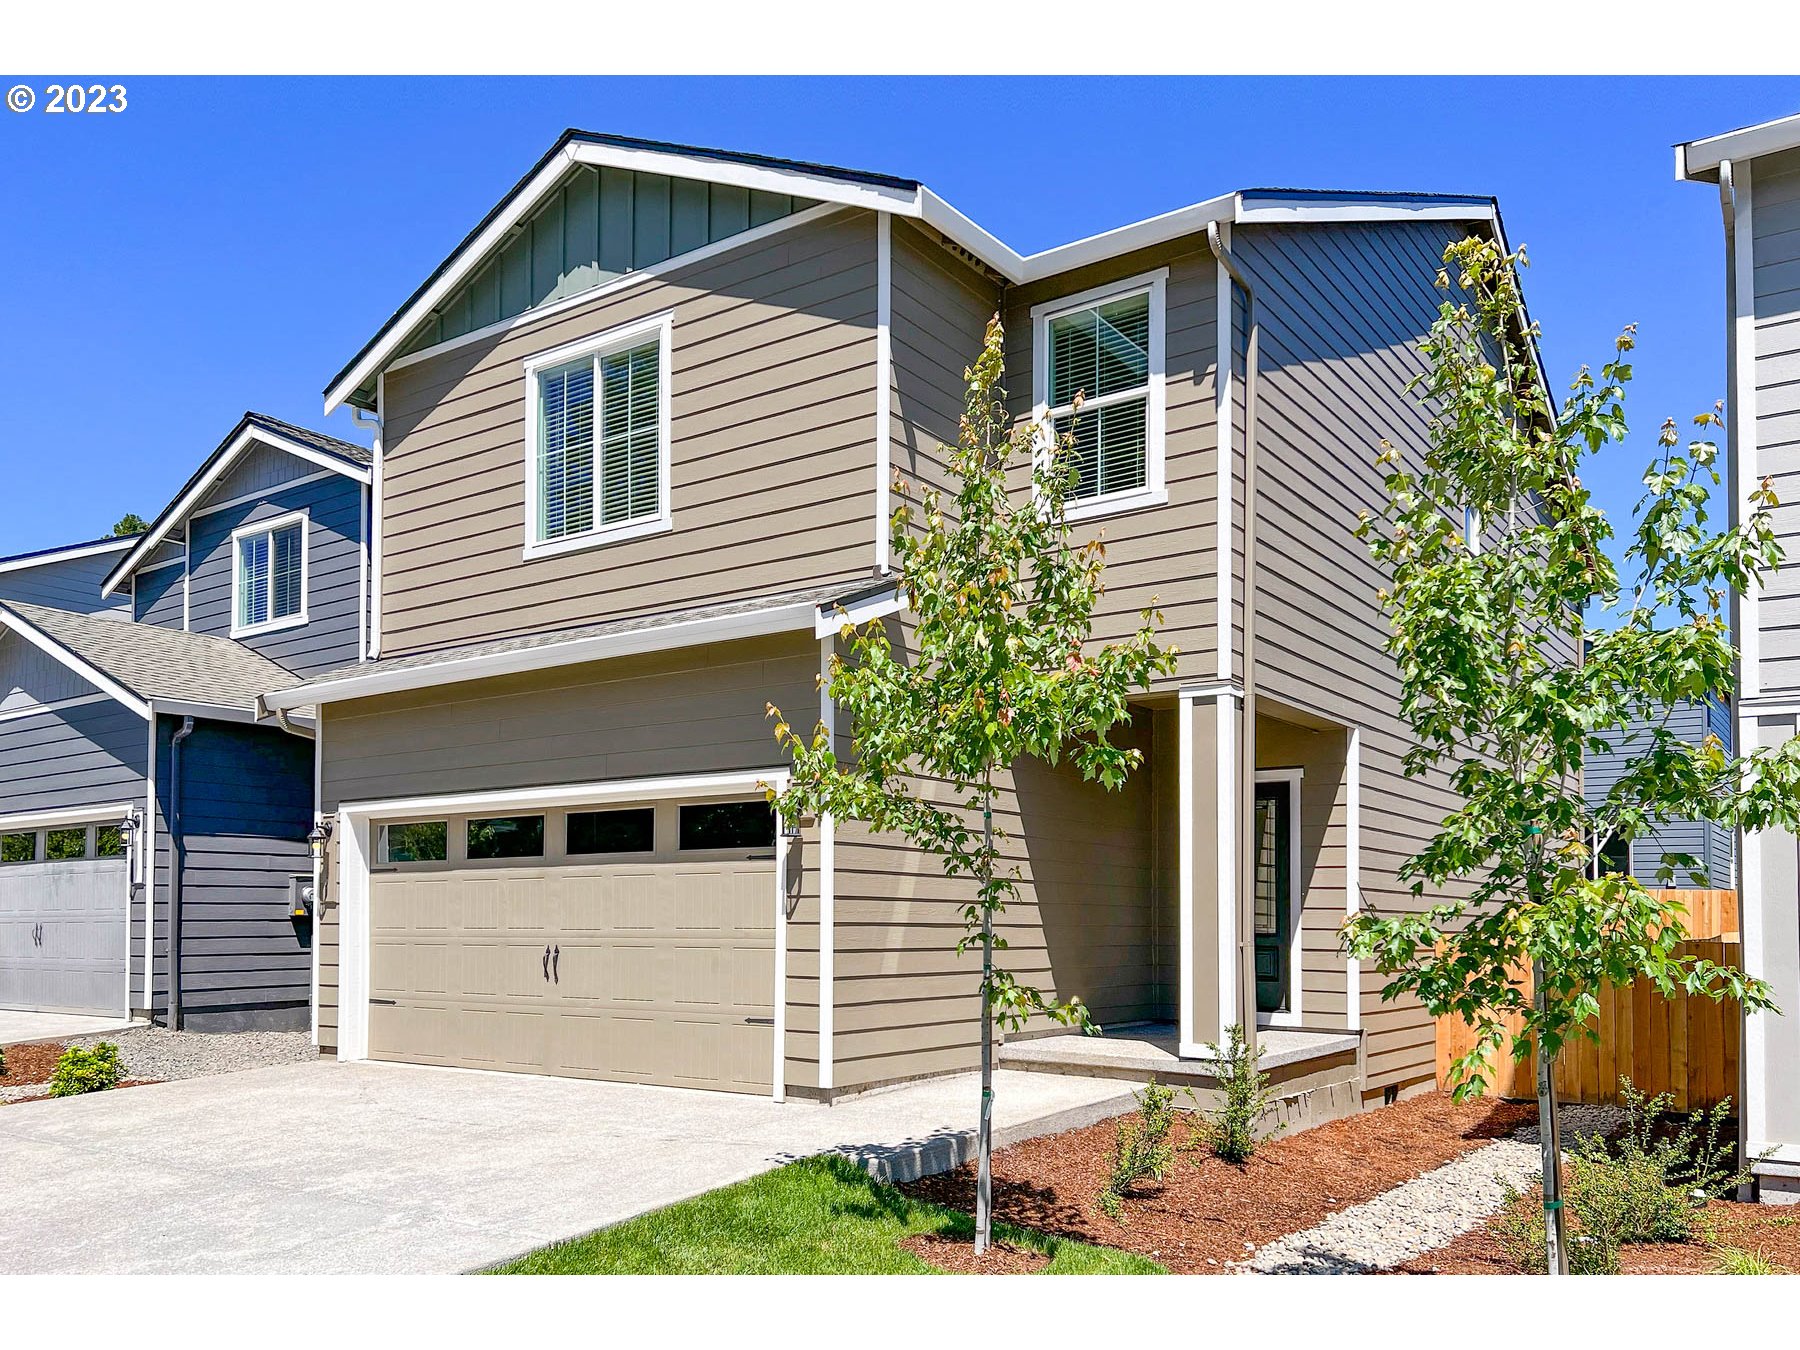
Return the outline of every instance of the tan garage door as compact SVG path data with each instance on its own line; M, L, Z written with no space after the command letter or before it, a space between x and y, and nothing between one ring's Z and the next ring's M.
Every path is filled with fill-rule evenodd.
M408 864L371 874L371 998L368 1048L371 1058L752 1092L768 1092L772 1076L774 865L771 854L706 850L684 857L670 842L649 855L616 862L592 862L566 855L563 818L554 812L545 823L546 857L530 862L467 859L465 820L446 823L452 841L441 864ZM673 835L676 806L658 807L658 836Z

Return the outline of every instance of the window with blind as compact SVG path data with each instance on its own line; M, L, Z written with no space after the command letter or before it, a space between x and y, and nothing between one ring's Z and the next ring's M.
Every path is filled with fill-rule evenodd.
M641 327L601 343L571 360L527 367L535 411L531 473L532 547L552 549L644 533L668 524L666 420L668 324L661 322L647 331Z
M307 517L305 513L243 528L234 534L235 555L233 636L268 628L305 622L306 547Z
M1159 275L1038 307L1034 316L1039 418L1047 420L1059 445L1071 440L1074 476L1068 503L1070 513L1117 504L1136 505L1161 490L1163 278Z

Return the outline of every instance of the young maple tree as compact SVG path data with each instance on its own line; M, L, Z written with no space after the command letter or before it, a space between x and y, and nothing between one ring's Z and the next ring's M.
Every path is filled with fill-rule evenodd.
M823 682L836 706L848 717L853 755L839 758L822 724L805 737L772 705L777 740L792 759L792 778L775 798L784 816L859 820L938 856L945 875L974 883L957 951L981 948L981 1085L976 1248L984 1251L991 1236L992 1028L1018 1029L1034 1013L1090 1030L1089 1012L1078 998L1057 1001L997 964L1006 943L994 923L1018 891L1019 869L1002 864L993 808L1000 778L1024 759L1071 763L1088 779L1116 791L1142 761L1138 749L1113 746L1108 733L1131 719L1127 696L1174 667L1175 650L1156 641L1161 615L1146 609L1134 634L1118 643L1091 642L1092 615L1103 591L1104 545L1073 543L1063 507L1080 473L1072 437L1041 426L1013 426L1002 401L1003 331L997 316L987 326L982 353L968 370L965 410L948 462L955 498L927 488L914 503L912 487L896 476L890 547L907 613L891 622L845 623ZM1029 464L1031 495L1011 490L1014 469Z
M1773 1006L1763 981L1680 951L1682 905L1630 875L1598 875L1591 862L1598 841L1647 836L1662 822L1699 818L1751 829L1792 822L1800 808L1800 758L1794 745L1733 756L1715 737L1693 745L1666 727L1676 703L1732 691L1734 662L1724 607L1730 589L1746 590L1781 558L1767 514L1776 501L1766 480L1749 493L1740 524L1719 531L1708 523L1709 492L1720 483L1715 444L1701 439L1680 447L1673 422L1665 423L1624 555L1627 583L1603 548L1614 532L1581 480L1582 462L1623 437L1633 331L1627 328L1597 378L1583 367L1559 411L1541 385L1517 284L1524 257L1474 238L1450 246L1437 284L1450 294L1421 349L1431 368L1414 385L1429 418L1428 451L1415 471L1385 442L1379 457L1389 501L1378 518L1365 513L1357 530L1392 581L1379 595L1392 623L1387 648L1399 668L1403 713L1416 738L1404 761L1408 776L1445 772L1461 802L1399 874L1415 893L1458 894L1417 914L1358 913L1342 929L1346 948L1387 975L1383 999L1415 995L1434 1016L1458 1015L1476 1034L1450 1074L1459 1099L1484 1090L1489 1056L1504 1043L1520 1059L1536 1050L1550 1269L1565 1270L1554 1096L1554 1061L1572 1035L1593 1035L1600 987L1646 980L1667 997L1678 989L1759 1010ZM1584 753L1610 751L1618 743L1626 766L1603 800L1590 806L1581 787ZM1679 868L1703 879L1697 858L1669 853L1660 872L1666 886ZM1716 410L1695 419L1702 429L1722 424ZM1621 728L1649 724L1628 742Z

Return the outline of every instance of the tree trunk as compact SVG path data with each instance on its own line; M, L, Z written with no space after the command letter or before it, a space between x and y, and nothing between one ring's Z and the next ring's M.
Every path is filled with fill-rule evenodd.
M1560 1133L1556 1108L1554 1077L1554 1056L1545 1053L1540 1035L1536 1048L1536 1068L1543 1199L1546 1233L1547 1273L1557 1275L1568 1274L1568 1254L1560 1170ZM1534 966L1534 998L1540 1017L1547 1007L1543 965L1538 961Z
M978 1137L978 1181L976 1203L974 1248L977 1255L983 1254L991 1244L992 1204L991 1142L993 1090L993 1015L990 997L993 966L993 917L988 895L993 865L991 789L983 789L983 867L981 881L983 968L982 980L981 1095Z

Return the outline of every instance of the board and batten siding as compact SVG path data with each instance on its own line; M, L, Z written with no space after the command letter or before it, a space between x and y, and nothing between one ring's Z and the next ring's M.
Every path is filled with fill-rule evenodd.
M798 719L817 707L818 645L809 633L746 640L329 705L321 745L322 809L329 817L347 803L776 768L785 763L765 710L772 702ZM802 1088L817 1084L817 833L811 830L791 861L799 873L797 908L790 916L789 1085ZM320 926L320 1046L335 1050L338 1021L338 931L334 864Z
M874 562L874 439L877 266L876 220L867 212L841 211L785 228L550 316L420 358L386 373L383 396L382 655L389 656L871 575ZM525 361L531 356L667 311L672 313L672 530L532 560L525 559Z
M1752 228L1754 256L1755 372L1755 475L1771 477L1779 503L1770 514L1777 535L1788 562L1763 582L1756 609L1760 640L1760 691L1763 695L1800 692L1800 567L1793 561L1800 556L1800 151L1758 158L1752 166Z
M57 560L9 571L0 571L0 602L11 600L77 612L130 618L131 602L128 592L102 598L100 592L102 580L118 564L121 552L110 551L77 558Z

